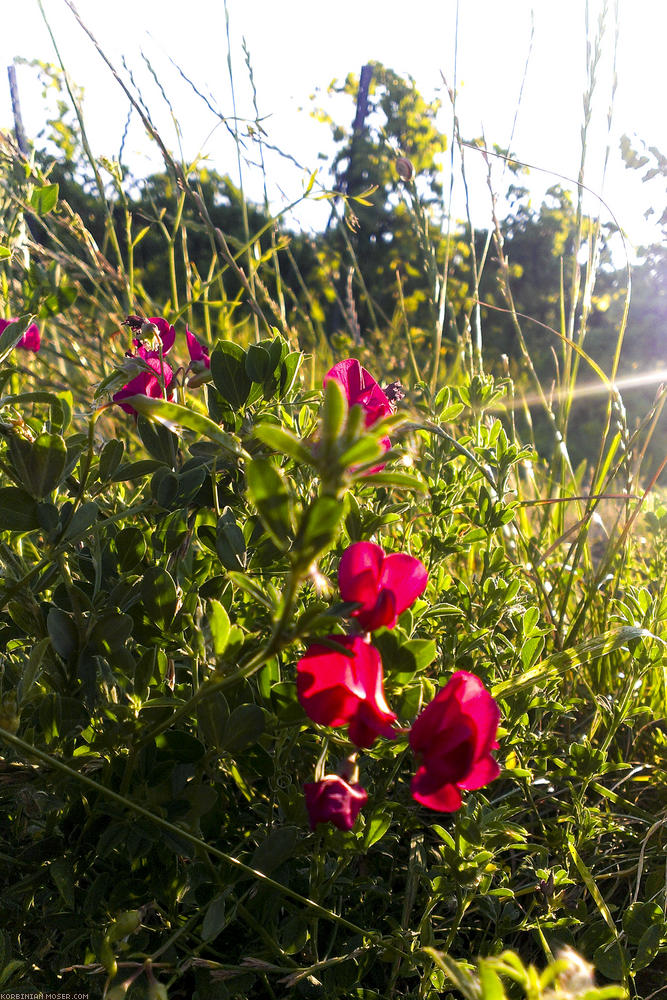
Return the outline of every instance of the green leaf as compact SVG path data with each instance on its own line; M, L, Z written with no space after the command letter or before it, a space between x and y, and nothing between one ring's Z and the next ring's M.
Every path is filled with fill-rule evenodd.
M327 496L317 496L305 512L302 518L293 548L299 565L308 566L316 557L333 544L339 533L341 521L345 512L344 504L335 497Z
M280 368L279 391L279 398L282 399L290 392L294 385L299 368L303 360L303 354L300 352L294 352L287 355L282 362Z
M32 647L28 661L22 672L19 684L19 703L25 701L33 685L38 679L41 672L42 664L50 643L50 637L45 637L40 640Z
M5 983L9 981L15 972L24 968L26 964L23 960L17 959L12 959L2 968L2 972L0 974L0 986L4 986Z
M214 692L201 701L197 707L197 719L201 735L209 746L218 750L222 747L225 736L225 730L230 714L227 702L222 692Z
M209 613L208 611L207 620L211 635L213 646L214 654L216 658L221 657L224 652L228 642L230 633L230 619L223 605L219 601L211 599L208 603Z
M215 547L221 563L229 571L241 571L245 569L246 563L246 546L243 533L237 523L230 507L224 508L216 526Z
M269 351L262 346L258 345L252 345L248 348L245 360L245 370L247 375L253 382L262 383L273 373L274 367Z
M270 694L272 709L283 724L298 724L304 722L304 713L303 709L298 701L296 683L292 681L282 681L272 686Z
M12 252L9 248L3 245L0 245L0 260L6 259L10 257Z
M213 441L224 451L236 457L249 457L238 439L220 429L210 418L179 404L160 399L153 399L143 395L136 395L123 400L140 414L163 425L176 434L180 434L183 429L188 429Z
M56 182L35 189L32 193L30 199L30 205L37 215L43 215L49 213L57 204L59 192L59 186Z
M231 341L219 341L210 357L210 369L215 387L222 397L235 409L242 407L248 398L252 385L252 378L246 373L246 352L237 344Z
M380 651L384 667L394 683L398 685L403 685L409 683L416 673L424 669L432 663L436 655L437 647L435 640L423 639L409 640L401 644L395 631L385 631L375 637L374 643Z
M264 731L265 725L264 712L259 706L252 704L245 704L234 709L225 726L221 748L232 753L237 752L257 741Z
M43 433L38 436L33 443L31 448L30 491L34 496L41 499L48 495L61 482L67 459L67 449L64 439L57 434Z
M284 478L268 459L259 458L252 461L248 466L246 472L248 491L251 501L257 509L264 526L276 545L283 551L288 549L293 532L290 498Z
M23 532L33 530L39 527L37 512L38 505L36 500L21 487L0 487L0 531L10 530Z
M313 458L307 446L293 434L282 427L267 422L258 424L253 431L255 437L278 454L284 455L292 458L298 462L306 464L312 464Z
M665 928L660 924L654 924L647 929L639 940L637 951L633 964L635 970L643 969L651 963L658 953Z
M596 948L593 954L593 962L596 968L606 977L611 980L619 980L624 979L628 965L628 956L626 950L621 946L617 939Z
M336 379L331 378L327 381L324 391L324 398L320 416L320 438L326 444L330 444L338 438L346 421L348 410L347 398L343 389Z
M373 816L370 822L364 830L363 843L364 850L367 850L380 840L388 830L391 823L392 813L381 813Z
M164 467L163 463L152 459L141 459L137 461L123 464L118 467L111 473L109 478L113 482L122 482L131 481L148 476L159 469Z
M487 963L482 960L479 964L479 977L483 1000L506 1000L506 995L500 979L497 974Z
M140 699L144 700L148 697L150 684L155 674L158 661L158 651L157 647L153 647L145 652L139 659L136 664L133 684L135 693Z
M72 616L53 605L47 614L47 629L54 651L66 661L70 659L78 647L78 632Z
M91 638L96 644L100 651L106 654L111 653L125 647L128 639L132 633L134 622L131 616L120 612L109 607L103 611L91 632Z
M378 440L371 435L357 440L350 448L346 449L340 457L340 462L341 466L348 468L375 461L383 454L383 449Z
M177 436L163 424L158 422L153 423L144 416L139 415L137 421L137 429L146 450L152 458L168 466L173 465L178 445Z
M226 913L226 901L224 895L218 895L208 905L202 926L201 935L203 941L210 941L217 937L224 928L227 922Z
M296 827L286 826L275 830L257 847L252 857L251 866L256 869L269 874L294 855L298 841L298 831Z
M97 521L99 514L99 507L95 501L88 501L80 506L76 511L63 536L63 540L70 539L85 535L88 531Z
M546 681L554 679L586 662L593 660L626 646L630 641L643 638L659 639L646 629L633 626L624 626L609 631L600 636L590 638L570 649L550 655L529 670L523 672L518 676L494 685L491 692L494 698L506 697L537 684L543 685Z
M144 613L149 620L158 623L161 628L167 627L171 622L176 612L178 598L175 584L173 579L169 573L158 566L153 566L146 569L141 586L141 593Z
M661 924L662 918L662 908L656 903L647 900L646 902L636 902L630 905L623 915L623 928L631 941L638 942L647 930L655 923Z
M124 443L115 437L106 443L100 455L99 466L99 477L102 482L110 479L118 468L122 459L124 451Z
M147 548L146 541L140 529L133 525L122 529L112 542L112 549L115 549L118 561L118 566L121 573L128 573L135 569L142 562Z
M74 882L73 873L70 864L63 858L57 858L49 864L49 872L64 902L69 909L74 909Z

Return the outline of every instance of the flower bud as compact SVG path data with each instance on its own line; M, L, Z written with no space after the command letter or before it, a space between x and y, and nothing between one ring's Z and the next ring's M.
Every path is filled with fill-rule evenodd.
M351 830L361 809L367 801L367 792L358 783L349 783L337 774L326 775L318 782L304 784L305 797L311 828L314 830L318 823L330 822L341 830Z

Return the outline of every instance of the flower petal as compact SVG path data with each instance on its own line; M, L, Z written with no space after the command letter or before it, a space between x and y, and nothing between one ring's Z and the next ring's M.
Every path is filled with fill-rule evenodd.
M398 618L395 597L391 592L383 589L372 607L351 612L357 619L364 630L369 632L383 627L394 628Z
M332 367L326 374L323 381L324 385L331 379L335 379L342 387L350 406L357 404L361 405L365 413L365 426L369 427L382 417L393 413L393 408L390 402L372 375L363 367L357 359L345 359Z
M331 378L338 382L342 388L350 405L354 405L363 389L363 370L358 359L346 359L334 365L325 375L323 381L324 387Z
M210 361L208 348L200 342L196 336L186 327L186 340L191 361L195 361L203 362L206 368L210 368Z
M20 341L18 342L17 347L26 350L37 352L40 350L41 338L39 327L35 323L31 323L28 327Z
M482 787L497 778L500 773L500 767L495 759L490 756L482 758L474 763L463 781L458 781L458 786L467 790L474 790Z
M299 697L310 698L319 693L341 686L347 689L355 698L362 699L365 695L365 690L357 675L356 662L357 650L365 645L359 637L341 636L328 636L329 639L351 651L354 655L350 657L327 646L315 644L309 647L297 665L297 682L299 686Z
M425 590L428 580L427 570L419 559L403 553L394 553L386 556L383 563L380 578L380 586L390 590L395 598L397 616L411 605Z
M377 598L379 580L384 558L384 552L380 545L368 542L356 542L347 547L342 556L339 564L338 577L340 592L344 601L355 601L360 602L364 605L373 605Z
M163 317L150 317L147 322L154 324L157 327L162 345L162 354L165 355L171 350L175 341L175 329Z
M462 803L461 795L456 786L449 784L433 789L424 786L425 769L421 767L417 772L411 783L411 792L414 799L423 805L436 811L451 812L458 810Z
M359 746L370 746L378 734L389 735L396 716L389 708L384 697L381 659L377 650L358 636L329 636L331 640L353 652L352 658L320 644L311 645L297 664L297 692L300 703L309 717L320 724L336 727L349 723L350 739Z
M342 830L351 830L359 812L367 800L367 792L359 783L350 784L338 775L325 775L320 781L304 784L304 793L312 831L320 822L330 822Z

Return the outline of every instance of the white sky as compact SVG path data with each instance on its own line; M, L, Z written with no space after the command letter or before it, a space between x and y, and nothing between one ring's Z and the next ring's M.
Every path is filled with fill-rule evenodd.
M260 114L270 141L311 169L325 167L332 148L327 127L310 118L311 97L319 87L318 104L326 106L326 86L373 59L412 77L426 99L440 93L444 104L440 127L451 133L451 115L440 72L453 85L456 0L335 0L228 0L238 116L254 118L242 43L245 38L250 55ZM458 111L464 138L485 134L488 144L508 145L530 44L532 12L535 29L527 76L511 145L516 158L574 178L578 174L585 79L585 0L460 0L457 67ZM171 58L224 115L232 116L223 0L78 0L79 13L123 73L119 57L124 54L167 144L176 149L176 137L165 102L147 71L140 52L148 57L173 105L182 130L186 158L193 158L201 149L216 169L238 181L236 154L225 130L216 120L170 64ZM618 220L636 244L658 238L655 229L641 222L653 196L659 217L666 200L664 183L653 190L622 167L617 139L626 131L667 152L667 117L664 113L664 41L667 36L667 3L662 0L620 0L620 33L610 161L604 193ZM86 91L85 111L90 143L96 156L113 157L118 151L127 113L126 100L62 0L42 0L69 75ZM36 0L1 0L12 12L0 34L0 62L6 67L15 56L57 61ZM599 191L611 89L614 18L610 15L594 104L587 184ZM272 210L299 196L306 176L282 158L266 152ZM25 128L33 139L43 125L45 113L37 77L26 67L17 68ZM474 223L488 225L489 205L479 157L471 152L467 160ZM135 119L126 147L133 169L147 172L162 165ZM328 209L322 202L297 210L296 221L315 226L326 220ZM0 71L0 127L13 127L5 70ZM244 165L244 182L250 198L261 199L260 174ZM559 178L530 172L535 201ZM337 104L335 117L349 127L354 111L352 104ZM462 213L460 173L456 171L455 210ZM602 0L590 0L592 34ZM501 191L505 182L497 169L496 184Z

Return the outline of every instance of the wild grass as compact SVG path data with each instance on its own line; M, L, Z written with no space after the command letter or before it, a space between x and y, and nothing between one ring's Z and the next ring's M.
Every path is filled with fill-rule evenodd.
M662 466L646 474L641 465L665 404L662 390L638 429L629 427L617 380L630 300L630 271L610 366L605 372L586 350L603 226L584 212L588 132L602 47L614 35L617 12L604 3L596 25L588 25L587 73L574 235L556 293L561 326L553 330L555 380L546 385L531 357L525 317L518 306L490 169L493 160L519 162L513 154L462 141L453 86L450 172L481 156L489 166L490 223L481 245L468 224L471 288L462 298L451 293L455 245L467 232L449 217L441 253L416 178L402 188L423 258L431 326L418 330L408 315L400 272L387 270L387 286L396 287L396 314L384 317L373 301L343 217L355 208L354 197L323 189L315 176L302 197L328 196L340 230L350 280L336 289L342 320L337 330L326 329L327 305L301 274L286 221L293 206L272 210L266 191L261 219L245 197L227 7L225 3L240 226L232 233L219 228L205 170L170 151L140 94L65 1L164 160L164 192L137 203L142 185L117 161L96 158L87 141L84 115L75 88L68 87L76 136L102 213L99 232L62 196L53 211L38 213L34 194L49 187L58 166L21 154L8 135L0 146L0 206L4 220L1 298L5 314L38 314L45 347L29 364L16 352L3 382L5 425L37 435L41 400L20 395L30 388L68 397L80 460L57 489L70 497L60 540L48 542L62 590L33 536L0 535L3 613L8 646L2 725L6 746L3 810L13 827L3 850L4 882L16 848L21 876L4 929L11 953L0 984L20 988L91 982L108 996L293 996L430 998L434 996L564 998L623 995L593 991L589 972L568 992L572 957L557 958L560 944L572 946L638 1000L659 997L665 988L665 782L667 697L665 565L667 510L658 482ZM453 817L413 818L401 800L403 752L379 751L368 766L374 806L360 832L297 841L303 760L343 751L303 732L285 693L290 662L281 645L300 640L326 608L306 575L291 577L267 546L240 473L228 462L233 440L247 461L259 446L251 426L283 428L281 473L304 511L328 472L306 469L303 448L314 440L322 375L342 353L357 357L386 384L399 377L407 390L398 436L406 467L424 489L423 499L404 493L405 479L357 483L345 501L340 537L375 537L389 548L406 546L429 566L432 598L401 619L396 648L385 638L394 694L408 718L453 668L482 676L504 711L499 753L504 776ZM221 551L220 525L231 509L260 555L247 574L218 566L214 580L230 574L228 591L211 589L191 611L186 591L175 591L187 638L179 648L169 627L132 668L118 658L119 682L103 671L104 696L74 735L45 705L76 714L86 678L31 694L17 731L10 724L14 650L61 641L25 624L57 599L80 628L87 615L85 569L122 553L116 536L73 519L93 502L101 517L152 539L157 566L200 587L204 552ZM179 412L167 426L198 438L188 455L175 434L112 409L96 410L93 394L131 347L126 315L162 316L213 345L220 340L264 351L272 338L306 356L292 395L259 401L256 412L179 387ZM217 829L192 799L190 816L171 784L190 782L188 748L218 723L199 709L211 645L210 602L241 632L237 654L245 692L272 714L271 751L226 759L222 786L207 771L192 784L203 797L215 786ZM607 402L589 466L575 466L568 447L575 401L591 381ZM486 359L485 316L506 309L518 349L500 376ZM188 506L167 499L204 456L212 514L196 528ZM142 703L147 697L155 746L173 770L150 787ZM153 463L137 480L103 475L121 440L131 461ZM167 264L168 299L150 293L151 260L140 255L147 244ZM410 641L437 643L434 663L398 669ZM55 944L38 942L27 926L37 902L52 921ZM110 931L123 912L141 906L142 940ZM102 831L97 797L141 828L121 832L115 816ZM250 56L246 49L261 167L264 137ZM255 629L271 637L254 660L242 644ZM493 258L497 302L486 303L480 290ZM6 484L17 486L13 452L1 464ZM136 896L122 854L126 848L138 871ZM326 577L336 576L330 551L318 557ZM283 868L260 853L269 836ZM547 428L547 447L534 434L538 411ZM103 949L118 944L118 975ZM34 582L28 612L16 606ZM370 323L362 331L356 309L365 306ZM253 801L252 780L263 788L261 806ZM171 881L161 887L160 850ZM116 589L111 604L120 609L128 596ZM15 782L35 789L22 801ZM157 462L171 469L149 481ZM61 433L51 410L49 433ZM86 884L87 864L99 878Z

